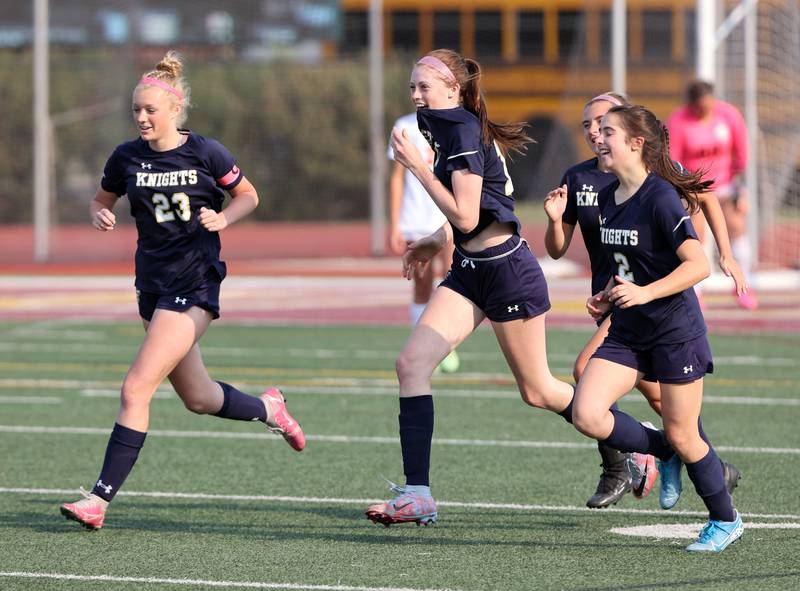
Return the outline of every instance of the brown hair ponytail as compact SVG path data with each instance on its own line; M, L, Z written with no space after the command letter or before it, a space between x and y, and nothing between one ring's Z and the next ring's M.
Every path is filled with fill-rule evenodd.
M650 110L638 105L630 106L617 106L610 109L607 114L614 114L619 117L621 126L629 138L642 137L644 141L642 152L642 160L648 172L654 172L673 185L682 199L686 202L689 213L695 213L699 208L698 195L708 191L714 180L702 180L705 171L690 172L679 169L669 155L669 136L667 128Z

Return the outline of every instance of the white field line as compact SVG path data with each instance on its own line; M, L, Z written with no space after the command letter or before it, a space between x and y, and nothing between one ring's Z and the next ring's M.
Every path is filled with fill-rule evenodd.
M59 397L35 396L0 396L0 404L19 404L38 405L61 404L63 400Z
M204 500L303 504L364 506L385 501L380 498L338 498L303 496L259 495L246 495L155 491L119 491L118 496L196 500ZM708 511L671 510L667 512L661 509L638 509L609 507L601 511L590 509L584 506L567 506L514 503L494 503L485 501L469 502L436 500L436 504L441 507L493 510L506 510L555 513L579 513L596 516L600 516L612 513L639 515L656 515L662 517L683 516L708 518ZM72 495L77 494L75 489L21 488L0 487L0 494L38 495L51 496ZM758 519L776 519L800 521L800 514L763 514L742 512L743 517Z
M299 385L276 384L287 394L334 394L339 395L398 396L398 391L394 380L333 378L313 379L309 378L301 380L307 384ZM81 396L101 398L119 398L119 383L108 381L14 378L0 378L0 389L56 389L79 390ZM510 399L519 399L519 393L515 390L481 389L464 389L446 388L444 381L435 391L435 396L441 398ZM800 398L763 398L759 397L706 395L703 399L703 403L714 404L781 406L800 406ZM156 397L167 399L175 396L174 390L165 385L157 390ZM645 399L634 392L623 399L625 403L632 402L646 403ZM247 389L251 384L240 381L232 381L233 385ZM340 386L316 385L317 381L325 383L335 382L349 384ZM284 381L291 383L291 378Z
M247 581L227 581L149 577L140 577L105 575L81 575L62 573L17 572L0 572L0 577L11 578L38 579L46 579L68 581L94 581L112 583L130 583L164 585L183 585L193 587L240 588L253 589L281 589L303 591L456 591L451 589L426 589L399 587L374 587L360 586L290 583Z
M293 387L280 387L284 394L290 395L302 393L307 394L322 394L380 396L398 396L397 387L386 388L356 387L311 387L307 388ZM779 406L800 406L800 399L766 398L707 395L702 398L704 403L716 404ZM519 399L521 395L517 391L484 390L437 389L433 395L437 398L505 399ZM84 389L80 391L81 396L104 398L119 398L119 389ZM646 399L642 396L633 395L624 399L625 403L632 402L647 403ZM157 392L157 398L171 398L177 395L173 391L166 390ZM172 395L165 395L168 391Z
M624 527L610 528L610 532L620 535L640 537L652 537L660 539L670 538L681 539L693 539L697 538L703 524L654 524L650 525L643 525ZM800 529L800 523L763 523L746 521L744 525L748 532L753 529Z
M305 347L298 348L240 347L224 347L202 346L203 353L208 357L221 358L256 358L260 360L287 357L294 357L320 359L381 359L394 360L400 350L353 350ZM55 342L38 342L0 341L0 352L44 352L63 353L73 349L82 353L107 354L117 353L124 354L134 354L139 346L138 342L125 345L99 344L95 345L84 342L66 342L61 338L57 338ZM796 360L783 357L765 357L750 355L738 356L714 356L715 366L723 366L790 367L796 365ZM547 356L552 361L575 361L575 355L562 353L552 353ZM486 359L486 353L459 352L460 356L465 361ZM53 333L54 337L69 336ZM87 331L87 335L94 334ZM498 350L497 357L501 357Z
M574 449L596 449L596 443L517 440L492 440L445 438L433 438L433 444L449 446L521 448ZM280 436L267 433L254 433L218 431L206 431L150 430L147 435L152 437L216 439L233 439L283 441ZM103 428L0 425L0 433L71 435L95 435L108 436L111 429ZM362 444L399 444L399 437L381 437L330 435L307 435L306 440L329 443ZM785 455L800 455L800 448L749 447L729 446L715 446L716 450L725 452Z

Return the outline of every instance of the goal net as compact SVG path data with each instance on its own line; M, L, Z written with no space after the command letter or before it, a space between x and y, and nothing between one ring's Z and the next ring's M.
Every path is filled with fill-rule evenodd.
M758 133L754 151L757 161L758 195L758 265L763 269L782 267L800 267L800 193L798 168L800 164L800 121L796 110L800 104L800 9L796 0L760 0L756 3L757 107ZM744 75L747 46L745 42L745 20L736 26L719 46L717 56L718 74L716 88L718 95L745 111L746 80ZM721 14L720 22L741 4L748 4L738 0L723 2L726 14Z

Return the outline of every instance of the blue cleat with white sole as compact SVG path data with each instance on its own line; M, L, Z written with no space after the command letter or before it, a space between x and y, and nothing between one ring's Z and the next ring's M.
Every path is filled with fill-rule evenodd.
M659 501L661 508L667 510L675 506L680 498L682 491L681 471L682 467L682 462L679 455L675 454L668 460L664 461L660 459L657 461L661 482Z
M735 513L736 517L733 522L726 522L715 520L709 520L700 533L698 540L685 548L690 552L721 552L728 546L732 544L742 537L744 528L740 514L736 511Z

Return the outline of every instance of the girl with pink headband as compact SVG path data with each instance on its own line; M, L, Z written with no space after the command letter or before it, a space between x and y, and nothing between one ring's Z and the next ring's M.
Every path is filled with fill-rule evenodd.
M101 232L113 231L117 222L113 209L121 196L128 198L138 231L135 285L139 311L145 330L144 340L122 384L119 411L108 442L101 472L90 492L82 491L84 499L61 505L61 514L91 530L102 528L108 506L133 468L148 431L150 404L157 387L168 377L176 393L189 411L235 420L262 422L268 430L282 435L293 449L300 451L306 445L302 429L288 412L281 391L269 387L260 397L247 394L227 383L212 381L204 364L197 341L220 314L220 286L228 270L220 257L220 232L254 210L259 200L256 190L245 177L232 154L217 141L180 128L186 117L188 86L181 75L183 65L179 55L169 51L152 72L141 78L133 93L133 116L140 137L117 146L107 162L100 186L89 208L93 226ZM226 193L231 199L223 209Z
M489 120L480 87L481 70L478 62L441 48L420 59L410 75L411 100L417 109L416 124L434 152L433 171L404 130L393 128L391 142L395 159L416 177L448 221L434 233L412 242L403 258L404 275L409 279L452 240L455 251L450 271L432 296L397 359L396 368L399 384L399 429L405 485L390 484L395 498L366 508L366 518L386 526L402 523L428 524L437 521L438 511L430 489L430 457L434 420L434 412L431 376L437 366L486 319L490 322L525 403L557 413L570 421L573 387L554 378L548 367L546 352L545 315L550 306L547 285L538 261L521 234L521 224L514 211L513 184L504 161L509 152L523 151L530 140L522 123L499 124Z
M568 250L576 225L580 226L584 243L590 259L591 277L591 293L595 294L604 289L610 277L618 271L605 256L600 241L600 214L597 201L597 194L618 179L614 174L604 169L597 156L569 168L564 174L559 187L548 194L543 203L548 219L548 224L545 236L545 246L549 255L555 259L561 258ZM653 457L640 454L626 455L601 442L597 442L601 458L602 473L594 494L585 502L589 508L604 508L616 503L631 489L637 498L644 498L651 491L658 473ZM623 95L607 92L588 100L584 108L582 124L585 141L592 152L596 152L601 130L602 119L609 109L630 104ZM611 319L609 315L597 322L598 328L580 353L574 365L573 376L577 384L587 363L608 334ZM708 194L702 194L701 205L714 226L720 231L720 252L731 252L725 249L724 221ZM636 386L659 415L661 410L661 396L658 383L643 378ZM738 484L739 472L733 465L724 463L725 479L730 492ZM738 286L744 281L735 261L730 257L728 268ZM631 467L636 477L632 483Z

